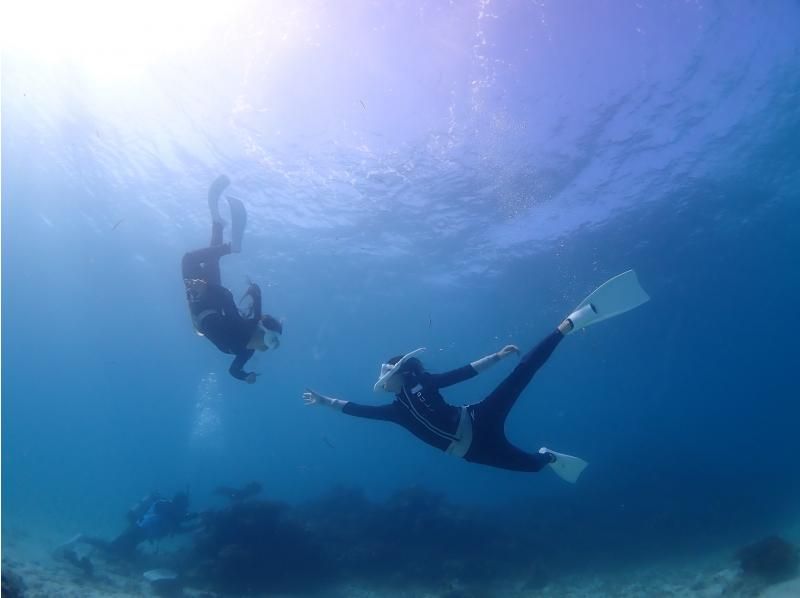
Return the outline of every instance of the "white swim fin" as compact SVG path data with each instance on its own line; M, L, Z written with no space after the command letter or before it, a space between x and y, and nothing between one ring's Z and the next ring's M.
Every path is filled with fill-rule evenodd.
M570 332L574 332L592 324L608 319L633 309L648 301L650 297L641 286L634 270L629 270L605 282L581 302L575 310L568 317L573 326Z
M577 457L556 452L543 447L539 451L540 454L549 454L555 456L555 460L548 464L557 475L566 481L574 484L589 463Z
M232 196L226 196L230 206L232 223L231 230L231 251L235 253L241 252L243 236L247 221L247 212L243 202L239 199Z
M209 188L208 195L208 203L213 222L225 225L225 221L220 216L218 203L221 195L224 190L230 183L230 179L225 175L219 175L214 181Z

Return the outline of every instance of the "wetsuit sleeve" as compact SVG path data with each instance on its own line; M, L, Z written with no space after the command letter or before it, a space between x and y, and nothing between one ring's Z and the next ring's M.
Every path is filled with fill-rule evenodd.
M249 349L244 352L237 354L229 369L229 373L234 377L240 380L245 380L249 374L249 372L245 372L243 368L246 362L251 358L255 351Z
M467 380L476 376L479 373L469 364L460 368L440 374L425 373L425 381L426 385L430 385L438 388L443 388L454 385Z
M368 405L364 405L347 401L341 411L348 415L364 418L387 421L396 421L396 408L394 403L378 406Z

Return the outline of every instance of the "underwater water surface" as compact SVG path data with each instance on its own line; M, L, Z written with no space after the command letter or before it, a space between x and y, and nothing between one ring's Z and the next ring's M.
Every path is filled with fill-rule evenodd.
M188 490L195 510L221 505L213 489L259 480L264 498L285 505L298 525L324 535L323 548L298 544L297 555L343 553L341 566L356 578L368 569L395 586L424 582L448 560L507 574L492 558L529 563L546 553L548 569L571 572L740 544L796 522L800 497L798 352L800 272L800 6L795 2L350 1L287 3L173 3L107 8L93 3L6 8L2 71L2 509L4 556L24 537L51 544L82 530L113 536L127 507L146 492ZM511 343L530 349L600 283L632 267L652 299L645 306L566 338L517 403L506 425L509 439L530 452L544 445L585 458L591 464L574 487L549 472L516 473L468 463L426 446L400 427L303 406L305 388L370 405L390 400L372 389L382 361L421 346L430 371L452 370ZM222 260L222 279L238 300L251 280L263 286L265 310L284 322L282 345L251 360L259 381L249 386L227 375L230 359L192 331L180 273L181 255L209 241L208 185L223 172L249 211L243 251ZM512 369L513 357L443 395L462 405L484 398ZM404 541L422 556L419 569L390 565ZM43 25L36 7L49 7L62 28Z

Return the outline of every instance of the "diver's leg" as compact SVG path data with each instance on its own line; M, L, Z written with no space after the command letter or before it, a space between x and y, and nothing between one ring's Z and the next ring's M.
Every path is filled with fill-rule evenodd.
M200 249L189 252L184 255L182 261L182 271L184 280L200 279L212 284L221 285L221 279L219 263L220 258L231 253L230 244L221 244L214 246Z
M203 279L204 275L203 268L203 262L200 255L197 255L198 252L203 250L197 250L195 251L187 252L182 259L182 276L184 281L198 279Z
M564 336L560 328L555 330L531 350L523 356L518 364L514 369L486 399L473 406L476 418L488 423L502 431L507 417L511 409L522 392L542 365L546 362Z
M494 466L510 470L530 472L537 472L546 466L550 464L553 460L550 454L529 453L515 446L506 440L506 448L497 455L498 459L498 464Z
M219 246L223 244L223 233L224 223L215 221L212 224L212 233L210 243L211 247Z
M481 419L479 413L473 413L473 438L469 449L464 458L468 461L493 467L515 471L536 472L552 462L551 454L534 454L528 453L511 444L506 437L502 424L496 420Z
M217 250L216 252L210 255L208 261L204 262L204 267L206 274L205 280L210 284L221 285L220 258L231 253L231 248L230 244L220 244L207 249Z

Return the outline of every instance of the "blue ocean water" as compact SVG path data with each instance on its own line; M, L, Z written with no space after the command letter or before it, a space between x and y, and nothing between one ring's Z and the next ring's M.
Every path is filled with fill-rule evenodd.
M69 34L48 52L24 35L4 47L2 70L2 502L4 549L14 531L57 536L84 529L113 535L128 504L147 492L189 489L196 509L214 504L213 488L259 480L268 498L299 506L341 487L361 489L376 504L409 487L442 494L453 504L498 509L528 526L535 542L574 567L677 552L774 531L796 517L800 490L798 381L800 161L800 9L796 2L391 2L237 3L200 22L189 7L164 31L129 7L139 35L116 46L110 19L104 37L76 29L86 15L64 11L84 45L69 54ZM475 465L438 453L398 427L303 406L304 388L371 405L388 399L371 391L382 360L423 345L431 371L455 368L511 343L531 348L601 282L632 267L653 299L643 307L568 338L536 377L508 419L508 438L530 451L544 445L582 456L591 464L577 485L567 485L549 472L519 474ZM281 349L253 358L259 381L250 387L227 375L230 358L193 333L180 276L180 256L208 241L207 187L222 172L250 212L243 252L223 259L223 281L239 298L252 278L265 290L265 309L284 321ZM482 399L512 368L506 361L472 381L444 391L447 400L460 405Z

